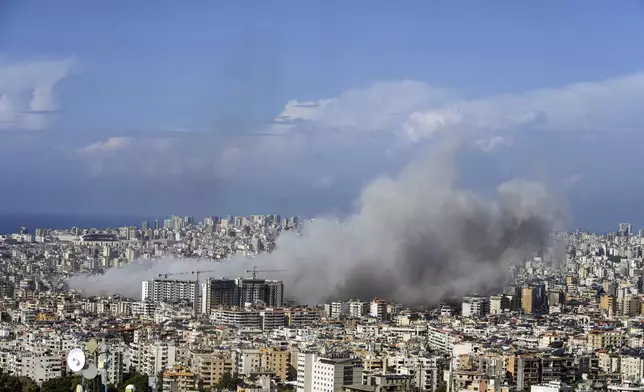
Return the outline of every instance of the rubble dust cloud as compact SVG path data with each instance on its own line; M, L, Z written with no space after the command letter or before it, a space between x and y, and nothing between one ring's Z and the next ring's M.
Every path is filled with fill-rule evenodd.
M437 145L425 156L413 162L395 178L383 177L376 180L362 190L355 213L341 220L323 217L315 219L304 227L300 235L286 231L278 237L275 251L250 260L240 258L218 263L205 260L180 260L138 261L117 269L111 269L102 275L73 277L69 282L71 288L81 290L88 294L117 293L135 298L140 297L140 281L155 278L161 273L217 268L219 272L208 276L242 276L253 264L262 269L285 269L289 271L265 277L284 280L285 296L296 298L300 303L316 304L331 299L360 298L366 300L378 297L410 304L433 305L446 298L453 298L473 293L486 294L503 286L510 278L510 267L543 250L548 246L551 231L566 219L563 204L545 184L518 179L498 185L493 196L484 196L457 186L456 156L462 144L449 142Z

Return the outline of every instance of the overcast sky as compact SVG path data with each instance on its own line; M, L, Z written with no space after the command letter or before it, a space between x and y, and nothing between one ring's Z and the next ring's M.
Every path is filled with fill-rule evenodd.
M109 213L146 215L282 213L304 215L347 212L361 187L376 175L394 173L443 133L466 133L471 143L462 160L464 184L484 190L515 176L546 179L569 197L576 227L607 228L625 219L644 226L642 158L644 139L644 3L635 1L605 2L569 1L518 2L514 1L328 1L129 1L93 2L87 1L0 1L0 211Z

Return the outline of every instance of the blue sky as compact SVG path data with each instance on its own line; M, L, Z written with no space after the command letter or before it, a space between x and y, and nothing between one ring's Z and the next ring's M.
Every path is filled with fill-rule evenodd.
M644 225L644 212L638 206L644 183L639 177L644 97L644 3L640 1L601 2L571 1L518 2L514 1L318 1L197 1L73 2L7 1L0 3L0 170L2 210L140 214L281 212L304 214L345 211L364 183L380 173L394 173L439 133L467 129L475 142L466 163L465 180L482 189L514 176L532 176L543 171L569 195L577 224L596 228L629 218Z

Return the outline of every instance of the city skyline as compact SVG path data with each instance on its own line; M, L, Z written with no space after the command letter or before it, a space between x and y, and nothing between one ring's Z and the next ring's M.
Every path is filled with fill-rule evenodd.
M109 2L0 0L0 392L161 392L644 392L644 185L640 169L644 132L644 0L435 1L335 0L226 1L114 0Z
M15 382L41 392L74 389L80 378L70 377L66 355L85 350L90 366L81 374L95 384L122 391L128 383L137 383L137 390L153 392L148 383L179 392L207 392L235 385L263 392L320 392L316 385L344 392L382 392L383 382L391 392L517 392L641 392L644 375L644 337L644 230L629 222L616 222L611 233L551 232L553 219L537 218L550 210L539 183L506 183L495 206L432 181L433 186L415 195L420 201L442 194L442 209L409 217L389 207L386 220L366 196L362 212L344 224L324 219L305 220L268 214L198 220L190 216L173 216L165 220L108 228L26 229L0 238L0 347L2 382ZM386 184L395 195L403 194L426 170L423 164L394 184ZM439 222L435 226L426 220L431 215ZM399 233L400 221L410 228ZM381 191L370 194L380 201Z

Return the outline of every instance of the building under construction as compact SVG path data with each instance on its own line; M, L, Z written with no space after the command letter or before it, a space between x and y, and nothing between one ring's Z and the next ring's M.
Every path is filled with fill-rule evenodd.
M254 278L239 278L233 279L225 278L215 279L211 278L202 284L202 291L204 299L202 302L202 313L210 313L211 309L222 306L231 307L235 307L244 306L249 303L253 304L260 303L273 307L281 307L283 303L283 282L276 280L269 280Z

